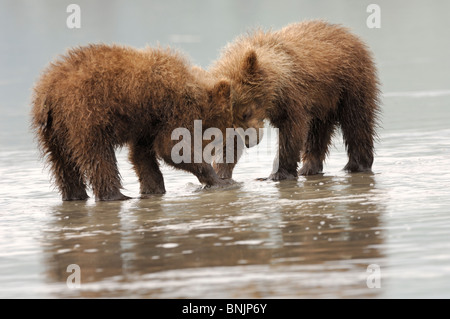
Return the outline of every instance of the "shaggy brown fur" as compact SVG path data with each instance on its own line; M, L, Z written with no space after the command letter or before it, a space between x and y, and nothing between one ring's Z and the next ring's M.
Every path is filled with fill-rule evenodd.
M374 142L377 117L379 111L378 100L379 92L376 71L370 52L362 41L343 27L320 21L308 21L290 25L276 32L267 32L257 31L249 35L241 37L225 48L221 57L210 69L215 76L228 79L232 86L232 100L235 125L243 127L262 127L264 119L268 119L273 126L279 128L279 170L271 174L269 178L275 180L296 178L298 161L303 160L303 166L299 172L302 176L321 173L331 138L337 124L341 127L349 159L344 169L350 172L370 171L373 161ZM221 178L231 178L231 173L235 163L213 165Z
M87 200L86 185L91 184L96 200L115 200L128 199L119 191L122 187L114 150L118 146L129 145L129 157L139 178L142 195L165 193L164 181L158 163L158 157L173 166L193 173L201 183L211 186L227 184L218 177L208 162L194 163L192 151L192 162L176 164L171 160L171 148L180 141L170 140L173 129L180 127L189 129L192 134L194 120L203 119L203 131L209 127L225 128L231 126L230 85L223 81L214 82L208 73L190 65L183 56L168 49L149 49L139 50L120 46L91 45L71 50L47 68L34 87L32 118L32 126L38 138L40 148L50 164L55 182L61 193L63 200Z

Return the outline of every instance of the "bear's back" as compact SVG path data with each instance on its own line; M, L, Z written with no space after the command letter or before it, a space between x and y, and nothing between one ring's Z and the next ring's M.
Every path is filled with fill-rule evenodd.
M296 53L298 61L305 67L306 71L310 69L315 73L320 70L325 73L344 73L349 72L353 76L355 71L361 64L367 66L373 64L371 55L366 44L348 29L340 25L332 24L319 20L311 20L289 25L274 33L277 38Z
M137 49L115 45L93 44L72 49L52 63L44 72L34 88L36 97L45 97L45 101L39 101L35 98L34 104L39 107L44 104L56 113L63 113L75 119L84 120L85 114L93 114L99 119L107 114L118 114L122 116L139 118L143 116L162 117L172 113L166 109L179 106L186 95L187 83L193 82L189 63L182 55L169 49L153 48Z

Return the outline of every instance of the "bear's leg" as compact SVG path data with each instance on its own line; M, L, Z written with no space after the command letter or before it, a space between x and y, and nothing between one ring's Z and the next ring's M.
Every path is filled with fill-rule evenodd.
M345 104L343 104L339 113L339 122L341 127L346 148L349 160L344 169L349 172L370 172L374 158L373 154L374 152L375 125L376 113L376 107L370 107L370 105L361 106L356 103L352 103L352 99L347 99ZM370 100L366 102L370 104Z
M131 144L130 145L130 149L129 158L133 165L133 167L139 179L140 185L140 191L141 195L158 194L162 194L166 193L163 176L160 170L155 151L152 144L141 141Z
M212 164L215 171L218 176L223 179L231 179L232 177L233 170L236 163L219 163L213 162Z
M233 143L229 143L227 138L221 154L216 154L216 157L213 162L212 165L216 173L220 178L225 179L231 179L232 177L233 170L243 153L243 149L240 148L237 139L239 137L234 137ZM233 159L232 157L231 162L227 161L227 154L233 154ZM222 163L218 163L217 161L221 156Z
M84 149L78 152L77 162L81 170L86 172L86 176L90 183L96 199L96 201L102 201L125 200L131 198L124 195L120 192L121 187L120 175L117 166L117 162L113 145L105 145L104 142L109 140L107 137L100 134L94 135L90 135L93 139L85 138L90 136L89 135L79 134L83 139L79 145L83 145Z
M178 169L184 170L192 173L198 178L199 182L203 184L207 187L216 186L224 186L232 184L234 182L230 179L223 179L219 178L211 165L205 162L199 163L186 163L182 162L177 164L173 162L170 158L163 158L167 163Z
M79 169L73 161L67 147L63 147L60 138L66 133L61 133L58 139L57 135L50 127L40 137L41 146L48 155L47 159L51 166L51 170L53 174L55 182L62 196L62 201L85 200L89 198L86 192L86 187L83 175L81 174Z
M300 154L304 138L300 130L292 130L297 125L290 123L283 123L283 125L279 125L279 132L278 151L273 166L273 170L268 179L273 180L297 179L298 175L297 174L298 163L300 160Z
M335 128L335 124L332 119L322 120L316 118L312 120L302 155L302 159L303 165L299 172L300 175L314 175L322 172L323 168L323 163L327 154L329 144Z
M86 194L86 186L82 176L78 168L72 162L61 164L62 169L60 174L58 174L57 178L57 183L61 191L63 201L86 200L90 197Z

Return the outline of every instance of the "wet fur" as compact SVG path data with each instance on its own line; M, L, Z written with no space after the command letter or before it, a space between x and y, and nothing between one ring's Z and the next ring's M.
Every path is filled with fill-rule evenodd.
M206 186L225 184L216 174L209 163L172 163L171 149L178 141L171 141L171 134L174 129L180 127L188 128L193 135L193 120L202 119L204 130L210 127L225 128L231 126L230 87L228 83L214 80L209 74L197 67L192 67L182 55L169 49L147 48L142 50L115 45L90 45L70 50L54 62L44 71L34 87L32 103L32 127L37 137L38 144L49 164L54 181L64 200L87 200L86 186L91 184L96 200L117 200L128 199L119 191L122 187L114 149L125 145L129 147L129 158L139 178L142 196L165 193L164 180L157 161L161 159L173 167L191 172Z
M268 119L273 126L279 128L279 169L268 177L274 180L293 179L299 175L311 175L320 173L333 135L337 126L341 128L349 159L344 169L350 172L371 171L374 156L374 143L379 112L379 85L372 56L366 45L346 28L321 21L307 21L290 25L278 31L263 32L259 30L240 37L224 49L220 58L209 68L213 75L229 80L232 86L232 102L235 125L243 127L253 126L249 122L257 120L261 124L263 119ZM213 164L220 177L231 178L234 164ZM300 161L304 162L302 168L297 172L297 166Z

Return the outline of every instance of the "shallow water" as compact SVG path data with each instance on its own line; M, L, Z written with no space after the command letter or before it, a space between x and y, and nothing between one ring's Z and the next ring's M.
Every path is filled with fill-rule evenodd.
M1 128L0 135L0 297L50 298L71 297L230 298L286 297L290 298L363 297L389 298L450 297L450 138L450 79L448 75L450 43L445 41L450 25L446 16L448 2L433 2L434 6L400 1L395 5L379 0L382 11L382 29L367 29L365 8L330 2L322 8L307 2L262 3L248 7L236 2L215 2L198 14L199 1L188 8L182 3L155 6L141 2L142 7L127 7L125 2L113 1L106 14L95 24L93 14L101 11L101 6L78 1L84 11L82 29L73 31L58 25L56 17L66 18L65 8L46 1L30 8L29 1L0 1L0 23L9 23L10 29L2 28L0 59ZM138 46L159 42L180 47L205 67L217 56L217 50L247 27L257 24L277 27L308 17L320 17L348 25L369 42L376 56L383 85L383 116L373 174L347 174L341 171L347 160L340 136L336 137L323 174L285 182L258 182L255 178L269 175L275 153L273 143L265 142L250 151L235 169L236 185L222 190L203 190L193 175L163 167L167 194L149 199L134 199L124 202L96 203L92 198L86 202L62 202L50 182L28 130L28 104L31 85L46 62L69 46L95 41L127 43ZM126 194L137 198L139 186L124 149L117 153ZM73 289L67 285L67 266L77 264L81 272L81 287ZM369 289L371 274L369 265L378 265L380 272L379 288ZM147 12L153 19L143 19L141 11ZM208 12L220 12L214 19ZM168 13L165 19L158 12Z

